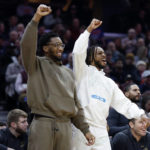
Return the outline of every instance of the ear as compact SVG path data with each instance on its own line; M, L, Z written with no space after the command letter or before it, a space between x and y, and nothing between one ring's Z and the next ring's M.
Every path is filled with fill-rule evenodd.
M125 92L125 96L128 97L129 97L129 92Z
M17 126L18 125L14 122L11 122L11 126L12 128L16 128Z
M48 51L48 46L43 46L43 51L47 53Z
M131 129L134 128L134 125L132 121L131 122L130 120L129 125Z

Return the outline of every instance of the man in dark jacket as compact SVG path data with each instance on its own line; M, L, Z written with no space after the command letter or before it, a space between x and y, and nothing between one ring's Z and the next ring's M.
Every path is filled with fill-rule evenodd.
M27 143L28 139L27 130L28 125L27 118L27 113L19 109L15 109L13 110L12 110L8 113L7 120L8 127L0 130L0 150L27 150Z
M112 150L149 150L150 148L150 134L148 133L147 132L147 128L145 122L144 122L140 119L133 119L129 121L129 124L130 128L121 132L117 133L114 137L112 143Z

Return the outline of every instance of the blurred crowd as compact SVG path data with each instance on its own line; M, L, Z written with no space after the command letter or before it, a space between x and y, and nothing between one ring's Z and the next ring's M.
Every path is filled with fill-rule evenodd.
M65 47L63 57L63 64L71 69L73 68L72 61L72 52L74 44L79 35L84 31L93 17L97 17L98 13L95 8L99 8L102 13L100 15L104 21L102 27L92 32L89 45L96 44L101 46L105 50L107 57L107 65L104 69L106 76L112 78L125 93L127 85L134 83L139 87L142 96L139 101L139 107L142 107L148 114L150 111L150 42L150 23L148 19L150 15L150 2L146 0L139 2L122 1L122 3L116 2L117 4L114 8L124 5L122 10L115 11L111 8L108 14L108 10L111 4L109 0L102 3L103 6L107 6L104 9L95 6L100 2L94 0L83 0L82 2L77 0L68 0L64 1L56 0L51 0L50 4L53 10L53 13L43 18L43 19L39 25L38 32L38 38L40 38L43 33L51 31L57 32L63 40ZM21 109L28 113L30 111L27 105L26 88L27 90L27 76L22 63L20 53L20 40L24 32L25 27L31 19L38 4L22 1L16 5L15 13L11 14L7 17L4 16L0 18L0 101L4 108L2 109L9 111L16 108ZM43 53L37 48L37 54L41 56ZM106 36L105 32L111 32L111 37ZM112 33L117 33L117 36L116 36ZM104 3L108 2L108 6ZM129 123L126 122L125 125Z

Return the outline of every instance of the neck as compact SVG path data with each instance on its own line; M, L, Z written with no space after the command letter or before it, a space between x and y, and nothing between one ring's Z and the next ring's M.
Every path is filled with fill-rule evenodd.
M101 71L103 69L101 68L93 62L90 64L98 69L98 71Z
M137 135L131 128L131 132L133 136L136 140L138 143L140 141L141 137L142 136Z
M14 128L10 127L9 128L10 132L16 137L20 136L20 133L16 132Z
M53 59L53 63L54 62L58 65L62 65L62 60L60 59L58 59L54 57L49 57L49 55L44 55L47 57L51 59L52 61Z

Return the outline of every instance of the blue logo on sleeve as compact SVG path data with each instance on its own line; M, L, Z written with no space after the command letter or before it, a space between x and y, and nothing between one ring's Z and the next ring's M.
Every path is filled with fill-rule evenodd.
M106 99L101 97L97 95L91 95L92 98L97 99L101 101L106 102Z

